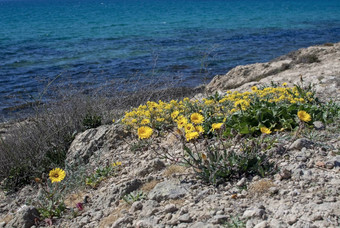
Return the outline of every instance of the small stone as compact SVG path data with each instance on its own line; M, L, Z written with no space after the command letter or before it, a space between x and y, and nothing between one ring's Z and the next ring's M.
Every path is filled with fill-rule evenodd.
M277 187L270 187L269 189L269 193L272 195L278 194L279 190Z
M129 211L130 212L132 213L142 209L143 208L143 204L139 201L134 202L131 206L131 207Z
M298 219L297 216L296 216L292 214L291 214L287 216L287 223L290 225L292 225L297 222Z
M288 169L283 169L280 173L281 180L283 180L291 178L291 171L287 170Z
M319 161L318 161L314 164L318 167L320 167L324 168L325 166L325 162Z
M311 147L314 143L308 139L304 138L300 138L293 142L294 143L290 145L288 149L290 150L297 149L295 150L300 150L304 147L307 148L311 148Z
M187 213L187 214L182 215L177 219L181 222L186 223L190 223L192 220L191 216Z
M244 176L243 178L236 183L236 185L237 187L241 187L245 185L247 180Z
M227 221L228 219L229 218L225 215L216 215L211 219L211 223L216 224L221 224Z
M165 220L169 221L170 220L172 219L173 215L170 213L169 213L165 215Z
M323 202L323 200L321 199L316 199L315 202L317 204L322 204Z
M324 126L323 122L319 121L314 121L313 124L315 129L318 130L324 130L325 128L325 124Z
M265 210L261 209L248 209L250 210L246 210L243 215L243 218L250 218L257 217L261 218L265 213Z
M103 212L101 211L97 211L99 212L94 213L91 219L92 220L94 221L99 220L103 217Z
M295 157L297 161L307 162L305 161L307 161L307 157L303 155L298 155Z
M87 216L83 217L79 222L80 226L83 226L89 223L90 221L89 217Z
M263 221L254 226L254 228L267 228L268 226L268 225L267 221Z
M328 161L330 162L326 162L325 165L325 167L328 169L333 169L334 167L334 162Z
M4 222L0 222L0 228L1 228L5 227L6 223Z
M128 216L127 216L125 217L124 217L117 219L111 227L112 228L116 228L125 227L128 225L126 224L131 224L133 220L133 218Z
M216 212L216 215L223 215L225 213L221 210L220 210Z
M322 220L323 219L321 215L322 214L316 213L318 214L313 214L311 220L312 218L312 221Z
M164 212L168 213L172 213L178 210L178 209L175 204L169 204L165 206Z

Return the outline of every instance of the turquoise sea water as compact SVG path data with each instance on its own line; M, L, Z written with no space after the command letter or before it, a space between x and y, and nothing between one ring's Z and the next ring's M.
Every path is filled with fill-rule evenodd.
M264 62L296 49L316 44L340 41L340 0L334 0L197 0L0 0L0 112L5 108L21 104L37 96L43 89L47 82L57 78L53 84L61 87L70 85L91 90L109 84L118 90L132 90L138 81L144 82L157 81L161 87L173 80L181 81L182 86L196 86L210 80L214 75L226 73L229 69L237 65L258 62Z

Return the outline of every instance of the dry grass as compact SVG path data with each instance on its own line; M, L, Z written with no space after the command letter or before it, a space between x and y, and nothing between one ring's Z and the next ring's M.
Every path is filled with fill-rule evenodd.
M140 190L141 190L145 193L149 192L160 182L157 180L153 180L151 181L146 183L142 186Z
M173 177L173 175L180 174L181 174L185 173L187 168L183 166L175 165L170 165L170 166L166 168L167 169L163 172L163 176L168 177L168 178Z
M271 187L274 187L275 185L271 180L267 179L262 179L257 181L256 181L250 184L249 189L249 193L252 195L261 195L267 193Z
M14 217L14 215L12 214L8 214L6 215L2 218L0 218L0 223L3 222L7 223L6 224L10 222Z
M99 225L99 228L102 228L111 227L114 222L121 217L123 217L126 213L130 206L130 205L121 200L117 208L116 208L112 211L110 215L102 219Z
M43 104L32 108L33 112L26 120L13 122L12 127L8 127L4 130L0 129L0 182L4 180L2 187L8 192L16 191L25 185L31 183L34 177L41 177L53 168L58 167L64 168L64 163L68 149L76 134L89 128L83 123L88 116L102 119L100 124L107 124L112 122L112 119L118 119L122 116L123 112L132 106L137 106L149 100L159 101L160 99L166 101L172 99L181 99L186 96L190 96L195 94L202 89L179 88L156 90L156 86L148 91L144 90L131 93L118 93L113 97L106 96L102 94L98 95L90 95L79 94L63 95L58 102L51 104Z
M185 199L177 199L175 200L169 200L169 203L172 204L176 205L176 206L180 207L184 205Z
M77 203L84 202L84 199L86 195L89 195L85 192L81 191L77 191L77 192L69 194L66 196L64 201L65 205L69 208L75 208Z

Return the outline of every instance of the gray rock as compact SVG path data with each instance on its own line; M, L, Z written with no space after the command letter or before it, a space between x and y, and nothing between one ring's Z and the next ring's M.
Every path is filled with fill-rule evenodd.
M253 217L262 218L264 216L265 212L265 210L264 209L254 208L255 209L250 209L246 210L243 214L243 218L255 218Z
M141 217L148 217L153 215L159 211L159 209L157 208L159 205L157 201L153 200L147 200L143 205L141 213L140 212Z
M298 220L297 216L293 214L289 214L286 219L286 220L289 225L292 225L298 221Z
M288 226L283 222L276 219L271 219L269 223L269 226L275 228L287 228Z
M25 205L19 209L15 215L15 217L5 226L8 227L14 227L25 228L29 228L35 224L35 219L38 218L39 218L39 213L37 209L34 207Z
M151 218L147 218L140 220L138 220L134 225L135 227L142 228L151 228L160 227L160 225L157 226L158 220L158 219L153 218L155 217L149 217Z
M216 228L220 226L216 225L215 225L207 223L199 222L197 222L188 227L191 228Z
M268 224L267 221L263 221L259 223L254 226L254 228L268 228Z
M86 217L81 218L79 222L78 222L80 226L83 226L89 223L90 222L90 218L88 216L84 216Z
M291 178L291 171L287 170L288 169L284 169L280 171L280 176L281 178L279 179L283 180Z
M314 121L313 124L315 129L318 130L324 130L325 128L325 124L324 126L323 122L319 121Z
M140 179L133 179L129 181L117 186L120 191L119 192L120 197L124 197L123 196L132 192L138 189L143 183Z
M172 213L177 211L178 209L175 204L167 204L164 209L164 212L167 213Z
M6 223L4 222L0 222L0 228L1 228L5 227Z
M155 171L159 171L165 168L166 167L163 161L159 160L160 159L157 159L153 160L139 169L138 171L137 169L137 175L142 176L144 176L151 173Z
M213 224L221 224L227 221L228 219L229 218L225 215L216 215L209 221Z
M112 228L118 228L125 227L129 224L132 224L133 218L129 216L125 216L125 217L120 218L115 221L111 227Z
M89 129L83 132L78 134L73 141L69 149L67 154L66 163L70 165L77 164L86 164L88 163L91 156L98 150L102 147L106 138L107 134L112 126L108 125L104 125L97 128L91 129Z
M184 223L188 223L192 222L192 220L191 216L187 213L187 214L182 215L178 217L178 221Z
M247 180L244 176L243 178L236 183L236 185L237 187L241 187L245 185Z
M148 198L154 200L160 201L170 199L177 199L182 197L186 195L187 194L187 190L178 183L173 180L168 180L170 181L165 181L157 184L150 192L148 195Z
M306 138L300 138L293 142L294 143L290 145L288 149L290 150L297 149L295 150L300 150L304 147L307 148L311 148L314 143L308 139Z
M325 167L329 169L333 169L334 167L335 166L333 161L329 161L325 163Z
M143 204L139 201L137 201L133 203L130 208L129 211L130 212L132 213L142 209L143 208Z

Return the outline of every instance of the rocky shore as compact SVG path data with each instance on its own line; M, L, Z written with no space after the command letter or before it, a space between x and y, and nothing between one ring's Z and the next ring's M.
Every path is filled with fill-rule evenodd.
M136 137L123 130L125 129L118 123L100 126L78 134L68 151L66 163L85 170L92 170L118 161L122 163L114 174L102 181L95 187L82 187L67 195L65 203L67 208L65 214L62 218L49 221L39 221L36 208L29 204L40 195L37 185L27 186L14 195L6 195L1 191L0 206L0 227L113 227L156 227L160 228L181 227L201 228L212 227L253 227L260 228L309 227L340 227L340 125L336 122L327 126L319 122L314 122L314 130L304 137L294 138L290 132L276 132L277 140L270 152L272 161L277 165L279 171L275 175L265 178L256 176L214 186L206 185L196 178L192 169L158 158L151 148L138 148ZM339 103L340 97L340 43L315 46L299 50L266 63L259 63L236 67L224 75L217 75L206 87L206 92L198 94L194 97L200 99L216 92L222 93L228 90L247 91L254 85L259 86L267 84L287 82L289 86L301 82L314 84L318 96L325 100L333 99ZM174 154L181 153L182 149L176 138L169 136L158 139L156 143ZM75 206L81 203L81 208Z

